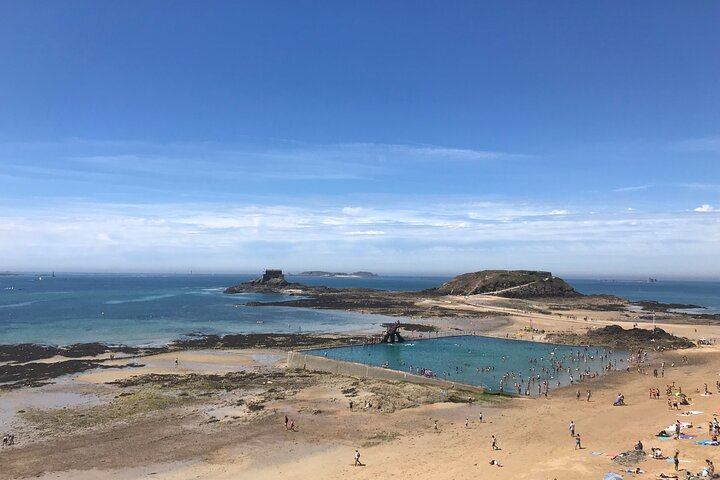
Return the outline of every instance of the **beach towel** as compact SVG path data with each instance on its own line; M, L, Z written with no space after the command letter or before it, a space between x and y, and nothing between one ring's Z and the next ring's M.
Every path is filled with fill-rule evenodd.
M692 439L697 437L697 435L693 435L683 434L678 437L681 439Z
M685 411L687 412L682 412L679 414L677 415L681 416L685 416L701 414L704 412L700 411Z
M673 438L671 437L657 437L658 440L670 440Z
M623 479L622 475L619 474L614 472L608 472L603 476L603 480L621 480Z
M720 445L720 442L709 440L706 440L702 441L696 441L695 444L709 446L716 446Z
M602 452L591 452L591 455L602 455Z
M674 463L674 459L673 458L669 458L665 461L669 463ZM679 460L680 463L690 463L690 461L688 460Z
M671 424L673 425L668 426L664 431L669 434L674 435L675 433L675 424ZM685 422L680 422L681 431L682 430L689 428L693 428L691 423Z

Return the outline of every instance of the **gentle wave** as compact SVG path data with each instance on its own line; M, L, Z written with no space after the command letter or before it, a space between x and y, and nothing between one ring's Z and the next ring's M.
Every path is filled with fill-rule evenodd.
M161 295L156 295L143 297L127 300L112 300L105 302L105 304L112 305L131 303L147 302L165 298L169 298L177 296L176 294L165 294Z
M31 305L35 303L37 303L37 301L27 301L25 302L16 303L14 304L0 305L0 308L11 308L22 307Z

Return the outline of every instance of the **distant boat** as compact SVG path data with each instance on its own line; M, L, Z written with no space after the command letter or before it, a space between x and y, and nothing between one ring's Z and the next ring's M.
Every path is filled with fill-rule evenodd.
M256 320L256 324L263 324L264 322L264 320Z

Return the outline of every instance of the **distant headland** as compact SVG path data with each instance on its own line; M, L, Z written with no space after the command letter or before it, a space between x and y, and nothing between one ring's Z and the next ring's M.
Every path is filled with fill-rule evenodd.
M296 275L300 276L319 277L348 278L369 278L378 277L379 275L371 272L363 271L359 271L350 273L338 272L316 271L304 271Z

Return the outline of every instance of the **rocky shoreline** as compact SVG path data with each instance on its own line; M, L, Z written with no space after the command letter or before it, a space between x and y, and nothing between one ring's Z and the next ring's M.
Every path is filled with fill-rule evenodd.
M125 346L112 346L101 343L84 343L60 347L32 344L12 344L0 345L0 390L11 390L23 387L36 387L50 383L55 379L62 376L79 373L98 368L136 368L144 365L134 362L119 366L105 364L113 358L141 358L146 356L177 351L205 349L240 349L261 348L284 349L337 346L363 342L367 338L363 336L340 335L284 334L230 334L226 335L194 335L188 338L176 340L166 346L144 348Z

